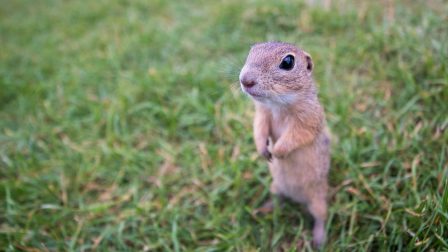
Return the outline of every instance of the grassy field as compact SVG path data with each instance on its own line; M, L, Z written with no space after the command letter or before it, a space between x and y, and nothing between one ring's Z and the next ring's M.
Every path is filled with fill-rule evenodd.
M448 3L441 1L398 1L392 5L385 1L343 1L326 8L297 1L165 1L159 0L141 1L34 1L0 1L0 251L283 251L310 250L310 234L311 220L302 207L292 203L265 216L253 215L253 210L269 197L268 187L270 180L266 162L256 155L252 137L252 103L239 90L238 75L251 44L261 41L280 40L298 44L312 55L315 63L315 76L333 136L330 211L327 225L328 239L325 251L353 251L448 250Z

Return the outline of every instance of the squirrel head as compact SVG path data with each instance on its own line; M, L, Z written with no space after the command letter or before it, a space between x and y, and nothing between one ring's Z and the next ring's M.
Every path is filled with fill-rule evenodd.
M266 42L256 44L251 47L244 66L241 71L239 77L242 90L254 99L260 102L274 103L280 105L293 103L299 99L303 98L310 94L315 94L315 88L312 76L313 67L313 63L310 55L306 52L289 43L277 42Z

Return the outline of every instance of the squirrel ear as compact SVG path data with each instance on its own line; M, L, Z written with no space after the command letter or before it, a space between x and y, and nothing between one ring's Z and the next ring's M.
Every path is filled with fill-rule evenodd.
M312 72L314 67L311 56L306 52L304 52L306 63L306 68L310 74Z

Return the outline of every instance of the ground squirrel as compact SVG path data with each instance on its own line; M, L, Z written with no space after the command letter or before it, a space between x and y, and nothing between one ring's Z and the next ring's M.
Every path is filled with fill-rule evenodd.
M327 198L328 184L327 179L330 162L330 142L323 109L318 100L316 87L312 75L313 63L310 55L291 44L280 42L256 43L251 49L239 77L242 90L252 98L255 104L254 133L255 142L258 153L269 160L269 168L273 179L270 189L272 194L289 198L294 201L306 204L314 219L313 236L313 245L319 247L325 242L325 223L327 212ZM270 207L269 202L265 207Z

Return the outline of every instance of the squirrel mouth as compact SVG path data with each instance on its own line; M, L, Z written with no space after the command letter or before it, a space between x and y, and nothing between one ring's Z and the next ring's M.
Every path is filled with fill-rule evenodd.
M252 97L257 98L261 98L265 96L262 93L258 92L255 91L249 88L244 88L243 86L243 90L244 92Z
M255 98L260 98L265 96L260 93L256 92L255 92L251 90L244 90L244 92L247 92L245 93Z

